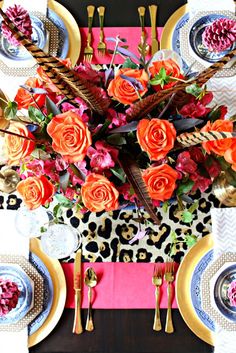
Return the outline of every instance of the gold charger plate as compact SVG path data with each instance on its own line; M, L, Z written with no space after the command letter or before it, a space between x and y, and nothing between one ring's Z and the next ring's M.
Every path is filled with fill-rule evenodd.
M48 7L58 15L63 21L68 31L69 37L69 50L67 55L71 60L73 66L75 65L79 57L81 49L81 38L80 31L78 25L76 21L70 12L62 5L56 1L54 0L48 0Z
M59 261L51 258L45 254L42 250L40 241L36 238L32 238L30 241L30 251L40 258L47 268L50 274L53 284L53 300L51 309L49 314L47 318L39 329L29 337L28 342L28 347L32 347L44 339L54 328L58 322L61 316L65 306L66 294L66 283L64 273Z
M163 49L172 49L172 37L175 26L179 20L184 14L188 12L188 4L185 4L175 11L170 17L166 23L163 29L163 30L160 43L160 48Z
M184 257L183 261L182 261L178 270L176 281L176 297L179 310L185 322L192 331L201 339L210 345L214 345L214 335L211 330L206 327L197 315L192 303L190 290L193 271L200 260L207 252L213 248L213 240L211 235L207 235L198 241L196 245L191 248Z

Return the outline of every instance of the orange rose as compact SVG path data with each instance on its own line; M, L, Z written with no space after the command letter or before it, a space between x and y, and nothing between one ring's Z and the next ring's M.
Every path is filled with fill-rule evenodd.
M119 70L118 71L114 79L109 83L108 90L108 94L121 103L126 104L130 104L139 99L139 96L143 96L147 91L148 76L144 69L136 69L124 68ZM125 79L120 76L125 75L138 81L142 85L142 89L137 88L138 94L132 84Z
M167 164L163 164L158 166L149 168L144 171L142 176L145 183L147 187L149 194L152 199L160 201L164 201L170 199L176 187L176 181L178 177L178 173Z
M231 138L226 138L224 139L208 142L201 143L203 147L209 155L212 152L218 155L223 156L226 151L230 148L233 141L233 139ZM203 132L213 131L226 132L232 132L233 130L233 122L228 120L217 120L212 123L212 124L208 121L206 125L200 130Z
M14 100L17 102L19 110L23 108L27 109L30 105L37 108L37 106L41 107L44 106L45 102L46 96L45 94L33 94L34 100L32 99L31 95L28 91L23 88L20 87L18 90ZM33 88L43 88L43 84L42 83L39 79L35 78L30 78L25 82L25 86L26 85ZM36 101L37 105L35 103Z
M229 163L233 165L231 166L234 171L236 171L236 141L235 139L231 145L231 147L227 150L226 151L224 155L225 160Z
M180 73L180 69L178 65L175 61L171 59L167 59L167 60L152 62L152 66L149 67L149 71L151 75L151 78L153 78L157 75L158 75L162 67L163 68L164 68L166 72L167 75L172 77L177 78L183 79L185 77ZM161 89L167 89L170 88L175 85L178 81L170 81L170 82L164 85L163 88L159 85L153 85L153 88L157 91Z
M60 153L66 161L70 163L74 163L83 160L87 152L88 147L91 145L92 141L90 132L88 128L84 123L79 115L71 111L67 111L52 118L50 122L47 127L47 131L53 140L52 145L54 151Z
M22 196L23 200L27 207L31 210L35 209L42 205L44 205L48 202L50 202L50 200L54 194L55 193L55 189L53 185L46 177L42 175L43 176L37 177L29 177L26 179L19 182L17 186L17 190L20 194Z
M33 151L35 147L35 142L31 140L6 133L5 136L5 143L9 160L9 164L16 165L18 165L20 161L21 160L30 155ZM10 128L9 126L8 131L33 139L35 139L35 138L31 132L29 131L25 125L19 122L13 122L15 123L11 123Z
M113 185L107 178L103 176L98 174L93 173L88 175L84 184L82 185L81 192L83 202L86 208L92 212L99 212L104 210L109 211L115 210L119 207L118 201L119 193Z
M137 129L137 138L140 145L143 150L147 152L151 160L159 160L165 157L169 151L173 148L176 136L176 131L173 124L165 120L155 118L150 120L146 119L142 119L139 123Z

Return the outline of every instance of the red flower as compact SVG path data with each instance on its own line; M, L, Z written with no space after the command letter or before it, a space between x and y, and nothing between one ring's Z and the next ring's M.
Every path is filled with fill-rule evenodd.
M181 152L178 156L175 168L181 172L191 174L195 172L197 168L197 164L191 159L191 156L189 152L187 151Z

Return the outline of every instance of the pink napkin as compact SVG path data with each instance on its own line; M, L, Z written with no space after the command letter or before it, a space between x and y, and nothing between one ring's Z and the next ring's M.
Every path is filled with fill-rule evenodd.
M152 283L153 267L153 263L115 263L108 262L104 263L82 263L82 274L88 267L92 267L96 271L98 278L98 283L94 291L93 307L99 309L151 309L155 307L155 288ZM73 263L62 263L67 283L67 293L66 308L74 308L73 270L74 266ZM161 308L167 308L167 290L165 281L164 280L161 289L161 300L160 304ZM83 295L82 308L88 308L87 293L87 287L83 285ZM174 297L172 305L173 308L177 308L177 304Z
M106 44L108 49L114 49L115 42L106 41L106 37L111 37L115 38L118 34L120 38L124 38L128 41L123 45L127 45L130 47L126 48L131 51L135 54L139 56L137 49L137 46L140 41L141 30L140 27L131 27L127 28L123 27L105 27L104 30ZM99 64L97 63L109 64L111 60L112 56L111 54L107 54L103 57L98 57L97 47L99 40L99 28L94 27L92 31L93 36L93 40L92 45L94 49L94 54L92 64ZM79 60L80 63L83 59L84 46L86 46L86 40L88 29L86 28L80 28L82 44L81 53ZM150 35L151 31L151 27L146 27L147 38L147 42L150 46L151 42L151 37ZM113 63L119 64L124 62L124 59L120 55L116 55L115 62ZM160 40L162 31L162 27L157 28L157 35L160 42Z

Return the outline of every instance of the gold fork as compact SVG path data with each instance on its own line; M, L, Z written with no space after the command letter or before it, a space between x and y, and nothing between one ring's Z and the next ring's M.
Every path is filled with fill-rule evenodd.
M93 53L93 49L91 45L92 39L92 27L94 12L95 8L93 5L89 5L88 7L87 5L88 21L88 28L87 43L86 47L84 49L84 58L83 58L85 62L90 62L92 61Z
M172 307L173 291L172 283L174 280L174 262L170 259L169 258L165 264L165 272L164 276L165 280L167 283L167 289L168 303L167 314L166 319L165 332L169 333L173 333L174 331L172 320L172 316L171 307Z
M162 284L162 270L161 263L157 263L159 264L154 264L154 269L152 279L153 286L154 284L156 288L155 292L156 302L154 321L153 326L153 330L158 331L160 331L162 328L160 318L160 288Z
M101 6L97 9L99 16L100 31L99 38L99 42L97 47L98 51L98 53L100 56L104 56L106 52L106 44L104 40L104 32L103 27L104 21L105 7L103 6Z

